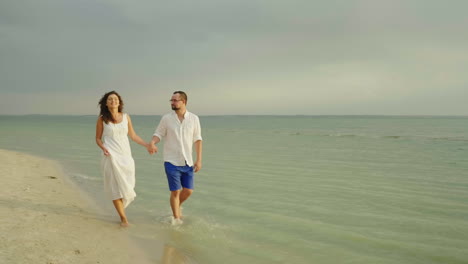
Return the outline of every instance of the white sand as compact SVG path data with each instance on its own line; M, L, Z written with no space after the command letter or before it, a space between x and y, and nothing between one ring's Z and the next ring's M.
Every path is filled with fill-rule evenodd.
M137 249L127 235L128 230L119 227L117 220L99 216L93 208L92 204L65 178L58 164L52 161L16 152L0 150L0 175L1 179L0 206L0 264L16 263L52 264L67 263L148 263L142 252Z

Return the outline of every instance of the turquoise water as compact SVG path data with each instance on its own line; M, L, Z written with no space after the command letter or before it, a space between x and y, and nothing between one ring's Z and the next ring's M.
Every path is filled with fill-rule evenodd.
M373 263L468 263L468 117L391 117L369 116L200 116L204 141L204 159L202 171L196 175L195 192L184 206L185 224L177 229L168 224L168 218L171 214L161 152L150 157L140 145L132 143L132 149L137 168L137 198L130 206L128 213L135 226L128 231L154 259L154 263L162 263L155 251L165 254L160 243L174 248L189 258L190 263ZM26 152L58 160L63 164L68 175L92 196L111 218L115 217L110 201L105 200L99 171L100 151L94 141L96 116L0 116L0 148ZM160 116L131 116L137 133L146 140L150 139L155 127L159 121Z

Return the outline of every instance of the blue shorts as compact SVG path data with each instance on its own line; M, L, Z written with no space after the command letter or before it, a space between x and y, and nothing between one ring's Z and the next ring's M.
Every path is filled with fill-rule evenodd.
M187 165L183 166L175 166L169 162L165 162L164 165L167 177L169 187L170 191L174 191L179 190L183 188L192 189L194 188L193 178L194 174L193 169L194 168Z

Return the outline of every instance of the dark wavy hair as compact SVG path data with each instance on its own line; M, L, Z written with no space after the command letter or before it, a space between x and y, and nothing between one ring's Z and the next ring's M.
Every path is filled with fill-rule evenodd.
M108 108L106 104L107 100L110 95L114 94L118 97L119 101L119 103L118 112L122 112L124 104L124 103L120 95L115 91L110 91L103 95L103 96L99 101L98 105L100 106L100 116L102 116L103 121L107 124L110 122L114 123L116 121L113 117Z

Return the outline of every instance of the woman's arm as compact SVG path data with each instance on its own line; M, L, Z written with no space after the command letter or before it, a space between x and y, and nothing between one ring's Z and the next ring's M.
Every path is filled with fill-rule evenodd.
M103 144L102 140L103 128L103 121L101 117L99 117L97 121L96 128L96 144L103 150L104 154L104 155L109 156L110 154Z
M148 148L148 143L146 142L137 135L133 128L133 126L131 120L130 115L127 114L128 120L128 134L131 139L135 142L145 147L146 148Z

